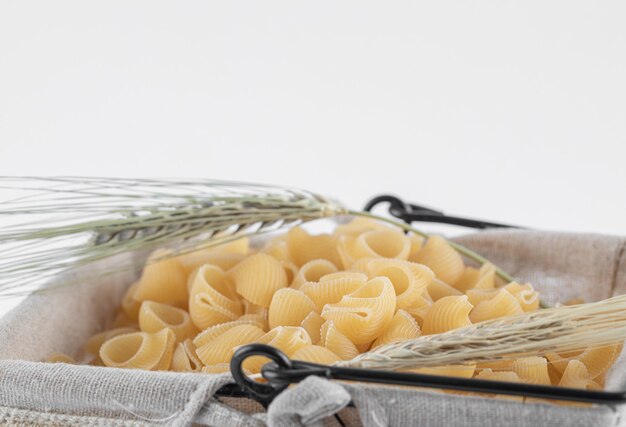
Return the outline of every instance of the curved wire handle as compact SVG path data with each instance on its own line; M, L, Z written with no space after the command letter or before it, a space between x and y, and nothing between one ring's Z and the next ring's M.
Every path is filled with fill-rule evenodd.
M407 203L395 196L389 195L383 195L372 198L364 207L364 210L369 212L376 206L383 203L389 203L389 214L409 224L413 222L429 222L442 223L479 229L502 228L524 228L518 226L472 219L447 215L443 212L426 207L418 205Z
M267 405L291 384L299 382L312 374L329 379L367 382L465 391L494 394L499 394L604 404L626 403L626 391L613 392L597 391L540 385L429 375L423 374L348 368L291 360L282 352L274 347L263 344L249 344L236 349L230 365L232 375L238 385L260 403ZM268 383L264 384L252 380L243 372L242 363L250 356L264 356L273 360L262 367L261 374Z

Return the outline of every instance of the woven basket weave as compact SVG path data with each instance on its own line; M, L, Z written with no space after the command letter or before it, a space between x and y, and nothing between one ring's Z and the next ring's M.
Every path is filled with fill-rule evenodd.
M216 398L212 395L231 379L229 375L185 374L166 372L151 372L59 364L46 364L38 362L53 352L61 351L79 357L82 346L89 336L101 330L110 322L125 290L136 278L144 259L140 254L132 254L138 271L112 276L101 276L98 272L117 259L112 259L69 273L80 277L85 285L43 296L32 296L0 320L0 425L115 425L126 426L159 425L239 425L246 426L337 425L335 413L348 425L381 426L385 425L462 426L607 426L620 425L624 406L565 406L469 396L412 388L335 382L312 377L282 393L266 410L250 399ZM519 279L533 283L540 291L543 299L551 304L573 298L581 298L590 301L626 293L626 239L612 236L523 231L497 230L468 235L457 240L489 258ZM626 358L623 353L607 378L607 388L617 390L626 387ZM346 407L351 400L356 407Z

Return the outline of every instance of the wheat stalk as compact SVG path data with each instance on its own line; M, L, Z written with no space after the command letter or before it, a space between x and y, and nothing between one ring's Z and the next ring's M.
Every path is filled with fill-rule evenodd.
M348 361L338 363L339 366L387 370L391 370L461 364L465 362L487 362L539 354L552 351L563 352L580 350L589 346L601 346L626 341L626 294L597 302L541 310L524 314L479 323L466 327L439 334L425 336L379 347L372 351L360 355Z
M171 256L212 246L243 236L267 232L312 220L347 213L342 206L318 195L300 190L254 184L207 180L184 181L180 180L113 179L101 178L6 178L0 178L0 189L12 191L15 196L3 202L0 211L0 217L13 223L0 233L0 298L27 294L39 289L49 291L50 287L40 288L42 284L66 268L77 267L122 253L174 245ZM110 273L133 269L133 262L119 263ZM65 281L62 286L75 284Z

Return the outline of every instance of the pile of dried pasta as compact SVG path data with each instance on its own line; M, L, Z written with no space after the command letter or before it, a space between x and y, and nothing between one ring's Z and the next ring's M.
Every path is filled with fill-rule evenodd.
M366 219L357 219L346 225L338 226L334 234L312 235L298 227L270 241L258 252L250 248L245 238L210 249L148 263L139 281L129 288L112 328L96 335L87 342L85 350L94 357L91 363L110 367L216 373L228 371L230 358L237 347L249 343L264 343L277 347L293 359L327 364L352 358L361 353L387 343L443 332L482 321L538 309L539 296L530 284L500 283L493 265L487 264L478 269L465 265L461 256L440 237L434 236L426 240ZM417 369L413 372L601 390L607 370L620 352L619 345L563 354L552 353L492 364L471 364ZM243 368L256 374L267 360L259 356L246 360ZM156 252L152 259L162 257L162 252ZM69 359L57 356L56 361Z

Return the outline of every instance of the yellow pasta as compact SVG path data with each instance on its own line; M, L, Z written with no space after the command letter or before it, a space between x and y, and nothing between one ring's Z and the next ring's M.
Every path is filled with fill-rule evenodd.
M114 367L216 374L230 372L229 363L236 349L246 344L261 343L275 347L294 360L331 365L385 345L465 327L475 323L537 310L539 306L539 294L530 284L506 283L496 275L496 267L488 262L478 268L466 266L460 254L443 237L433 236L426 239L366 218L358 218L347 224L338 226L333 234L311 235L300 226L271 239L260 250L252 249L247 238L171 257L171 252L160 250L152 254L139 280L129 287L122 300L111 329L92 336L85 346L85 352L94 356L88 364ZM602 389L608 371L620 353L622 344L559 353L547 352L516 359L409 369L412 373L567 387L594 390ZM244 361L243 372L256 375L269 359L254 355ZM73 359L63 354L54 354L47 361L73 363ZM524 400L519 397L493 396L497 398Z
M196 335L197 330L192 322L188 313L184 310L171 306L150 301L143 301L139 314L139 326L141 331L152 333L160 331L161 329L168 328L172 330L176 336L176 342L183 341Z
M396 295L396 304L399 309L414 307L426 289L434 278L434 274L431 270L424 266L407 261L390 259L372 259L367 266L370 278L377 277L387 277L391 282L394 288Z
M330 261L323 259L319 259L306 262L298 271L291 286L297 288L307 282L317 282L324 276L338 271L337 267Z
M340 265L340 259L337 251L336 236L327 234L315 235L309 235L306 231L299 227L295 227L290 230L287 235L287 243L292 260L300 267L310 261L318 259L325 259L336 265Z
M361 273L347 272L330 273L324 276L317 282L307 282L299 288L314 302L317 311L321 311L326 304L331 304L339 302L344 295L352 293L367 283L367 276Z
M186 308L188 303L187 280L186 272L178 259L173 257L169 258L163 258L170 255L167 251L160 250L154 252L150 257L137 284L131 297L140 302L148 300L178 306L176 307Z
M76 360L72 357L68 355L63 353L58 352L52 354L46 358L45 362L50 363L57 363L76 364Z
M486 263L478 269L471 267L466 267L462 276L454 283L454 287L464 293L470 289L493 289L495 286L495 275L496 271L494 265L490 263Z
M436 301L447 296L458 296L463 294L455 288L435 277L429 284L427 289L429 294L435 302Z
M460 254L448 244L446 240L438 236L430 236L422 248L409 260L414 262L426 265L435 273L436 277L449 284L453 284L462 277L465 270L465 266L462 258Z
M300 327L304 328L310 337L313 344L316 344L320 342L321 338L320 332L321 328L325 321L318 312L312 311L305 318L301 323Z
M272 346L280 350L290 357L301 348L312 344L309 336L303 328L299 327L283 326L279 326L271 330L256 340L255 342ZM254 356L245 360L242 366L250 372L255 373L260 372L262 366L270 360L261 356Z
M189 338L183 342L178 343L173 353L171 365L171 370L179 372L197 372L201 371L203 366L195 351L195 347Z
M274 293L271 303L269 307L268 316L269 328L272 329L278 326L300 326L303 321L311 312L317 310L314 302L305 294L301 291L290 288L283 288Z
M348 360L358 355L360 352L351 340L338 330L332 321L327 321L322 326L320 333L320 345L328 349L338 356L341 360Z
M400 308L394 316L388 326L376 340L372 343L372 349L382 345L418 337L421 333L420 328L417 322L410 314Z
M602 388L599 384L593 381L584 363L578 360L570 360L567 364L562 376L558 385L562 387L585 389L586 390L601 390Z
M340 360L341 360L338 356L331 351L326 348L320 346L314 345L308 345L301 348L294 353L293 352L292 359L297 360L304 361L321 364L330 365Z
M84 350L88 353L93 355L98 356L101 347L104 342L116 336L125 334L133 332L137 332L137 328L133 327L121 327L101 332L91 337L84 346Z
M526 312L533 311L537 310L539 306L539 294L534 289L532 285L528 284L521 285L515 282L512 282L503 287L508 291L515 296L523 310Z
M233 267L245 257L249 250L249 240L246 236L239 239L223 244L206 248L190 251L177 257L180 263L188 276L195 270L202 265L209 264L217 266L224 270L227 270Z
M228 363L232 356L236 347L254 342L260 338L265 334L263 330L254 325L246 324L242 325L238 325L225 331L213 339L206 341L203 345L197 346L196 353L198 357L205 366L215 365L221 363Z
M470 317L471 322L475 323L506 316L510 316L523 313L523 311L517 299L505 289L502 289L491 299L479 302L472 310L469 317Z
M245 316L242 317L234 321L218 324L208 328L201 332L193 339L193 343L196 348L201 347L233 328L237 326L246 325L252 325L264 331L264 329L255 318L244 318Z
M173 352L175 340L175 334L169 329L166 328L156 333L136 332L116 336L106 341L100 348L100 358L103 362L105 366L121 368L131 368L149 370L166 370L170 368L171 360Z
M235 285L237 293L250 302L264 308L269 307L273 294L279 289L287 287L287 275L282 264L270 255L261 253L250 256L237 265L231 272Z
M569 354L559 354L551 352L545 353L548 359L559 373L563 374L570 360L578 360L585 365L589 373L590 379L595 379L606 372L613 364L621 352L622 343L612 345L597 347L588 347L583 351L573 352Z
M324 319L333 321L336 327L355 344L362 344L373 341L387 326L394 314L396 306L394 287L387 277L377 277L372 279L355 291L342 297L338 303L324 305L321 315Z
M407 259L411 250L411 242L408 237L398 230L388 229L390 230L370 231L361 234L357 237L341 236L339 239L338 251L344 268L351 268L352 264L360 259L367 258L380 258Z
M425 316L423 321L422 332L427 335L445 332L454 329L471 325L469 314L473 307L469 302L467 296L450 296L442 298L435 302Z
M344 235L352 237L356 237L361 234L368 231L372 231L389 230L389 227L381 223L369 218L359 217L352 219L349 223L337 226L334 234L340 235Z
M229 281L225 273L218 267L210 265L203 265L194 274L190 279L192 283L190 292L189 313L194 324L201 330L217 324L234 320L238 317L243 314L243 306L231 283Z
M407 371L409 372L430 375L434 375L454 377L463 378L472 378L475 372L476 368L476 364L467 364L465 365L448 365L436 367L421 368L411 369Z
M551 385L551 380L548 371L548 367L547 360L542 357L525 357L514 361L511 365L511 369L515 372L522 381L526 383L544 385Z

